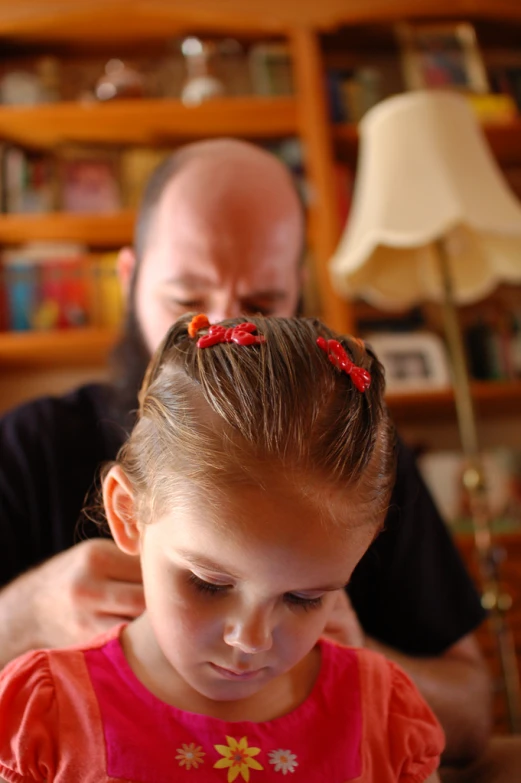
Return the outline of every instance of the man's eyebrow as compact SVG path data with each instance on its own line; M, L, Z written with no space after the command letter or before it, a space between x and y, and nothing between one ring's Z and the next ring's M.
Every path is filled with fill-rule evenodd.
M197 567L206 568L215 572L221 573L228 576L239 579L240 577L232 572L226 567L208 558L197 555L184 550L178 550L178 554L192 565ZM294 591L299 593L330 592L345 588L345 582L337 584L333 584L322 586L302 588Z
M250 292L247 296L241 297L242 300L249 301L257 299L262 299L274 301L279 301L287 298L287 292L281 289L265 289L267 290L262 290Z

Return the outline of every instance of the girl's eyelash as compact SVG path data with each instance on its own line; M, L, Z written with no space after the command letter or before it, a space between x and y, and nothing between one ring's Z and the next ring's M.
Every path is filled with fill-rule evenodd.
M204 594L215 595L222 594L230 589L231 585L220 585L208 582L191 573L188 578L191 585L198 591ZM322 604L323 597L309 598L304 598L291 593L284 594L284 601L289 605L308 611L320 607Z
M195 574L191 573L188 578L189 583L195 587L195 589L202 593L214 595L227 591L230 587L229 585L220 585L208 582L199 578Z
M288 593L284 595L284 600L291 605L305 610L306 611L313 609L319 608L322 604L323 597L321 596L314 598L303 598L294 594Z

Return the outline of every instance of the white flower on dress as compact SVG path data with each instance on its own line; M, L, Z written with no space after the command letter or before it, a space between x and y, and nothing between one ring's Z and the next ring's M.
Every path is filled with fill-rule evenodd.
M270 758L270 764L273 764L275 772L281 772L285 775L289 772L293 773L298 765L297 756L288 750L279 749L272 751L268 754Z
M204 763L203 757L206 755L200 746L196 746L194 742L193 742L188 745L183 743L182 747L177 749L178 754L175 758L179 761L179 767L185 767L187 770L191 770L191 768L198 769L198 766Z

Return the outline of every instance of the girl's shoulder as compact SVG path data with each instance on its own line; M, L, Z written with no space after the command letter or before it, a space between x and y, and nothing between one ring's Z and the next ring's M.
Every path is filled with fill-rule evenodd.
M10 662L0 673L0 778L41 781L54 779L57 761L72 755L79 744L89 745L85 752L94 754L93 769L97 768L95 761L103 745L97 706L84 659L85 650L104 645L114 637L114 630L88 645L55 650L32 651Z
M445 742L444 733L436 717L408 675L396 664L379 653L365 649L342 648L326 643L326 656L330 656L339 677L345 677L347 671L342 665L342 661L356 659L363 728L362 748L365 756L365 769L371 769L371 775L368 779L387 780L378 760L384 760L395 779L424 780L437 768Z
M45 780L47 776L52 780L52 747L47 741L48 736L59 733L59 720L54 681L51 672L48 653L44 651L36 651L24 655L8 664L0 674L0 777L10 780L26 779ZM43 746L48 748L48 756L45 760L40 758L38 746L43 739Z

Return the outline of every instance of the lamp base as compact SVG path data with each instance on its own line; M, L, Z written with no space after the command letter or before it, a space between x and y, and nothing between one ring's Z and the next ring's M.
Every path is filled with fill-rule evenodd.
M490 515L483 470L479 453L476 421L462 337L457 315L452 285L449 252L445 240L436 243L444 291L443 311L445 331L453 375L454 391L459 432L463 450L468 463L463 475L463 484L469 498L475 545L477 551L482 585L482 604L489 613L489 623L496 642L511 733L521 733L521 690L514 641L505 615L511 604L511 599L508 595L501 593L499 581L499 565L502 558L498 557L498 550L493 547Z

